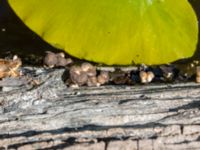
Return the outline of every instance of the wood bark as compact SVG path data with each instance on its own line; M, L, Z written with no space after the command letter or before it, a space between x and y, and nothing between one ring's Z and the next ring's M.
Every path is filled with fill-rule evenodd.
M103 150L122 149L127 150L131 149L139 150L182 149L200 149L200 85L192 82L187 83L165 84L160 83L144 85L123 86L109 85L98 87L83 87L76 89L67 87L64 82L65 74L65 69L49 69L24 67L23 71L27 75L20 78L6 78L0 81L1 90L0 95L0 149L91 149Z

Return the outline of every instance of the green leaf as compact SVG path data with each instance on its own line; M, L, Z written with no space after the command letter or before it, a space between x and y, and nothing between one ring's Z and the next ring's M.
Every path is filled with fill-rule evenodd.
M10 5L27 26L39 35L46 41L55 47L63 49L68 53L79 58L111 65L112 64L116 64L125 65L134 63L137 64L159 64L168 63L180 59L190 57L192 56L196 48L198 36L198 26L196 16L192 8L187 0L103 0L9 0Z

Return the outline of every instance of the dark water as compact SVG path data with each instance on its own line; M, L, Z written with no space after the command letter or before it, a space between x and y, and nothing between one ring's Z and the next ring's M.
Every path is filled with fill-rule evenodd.
M46 50L56 51L56 49L52 47L41 39L35 34L28 29L17 17L11 9L8 4L6 0L0 0L0 57L2 57L6 56L10 54L18 54L21 56L42 56ZM200 0L189 0L192 5L194 8L198 16L198 17L200 21ZM194 58L200 58L200 39L199 42L197 50L194 56ZM5 32L2 32L1 29L5 29ZM199 40L200 38L200 33L199 35Z

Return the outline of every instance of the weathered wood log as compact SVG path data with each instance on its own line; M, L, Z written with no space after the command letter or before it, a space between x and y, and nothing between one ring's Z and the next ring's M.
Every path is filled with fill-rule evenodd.
M52 69L46 70L42 68L22 68L27 76L18 79L10 78L4 79L0 81L1 90L0 95L0 149L96 149L108 150L117 149L155 150L166 149L200 149L200 85L194 83L162 84L137 85L133 86L114 86L110 85L99 87L83 87L76 89L68 88L63 81L65 77L65 69ZM37 84L32 83L37 80Z

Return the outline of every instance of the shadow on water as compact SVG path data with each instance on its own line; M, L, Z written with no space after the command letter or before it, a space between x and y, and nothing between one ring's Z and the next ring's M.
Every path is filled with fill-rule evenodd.
M0 57L4 57L9 55L10 54L17 54L24 58L31 58L33 56L37 56L33 58L40 58L44 55L46 50L57 51L59 51L45 42L39 37L25 26L22 21L18 19L18 18L9 6L7 2L7 0L0 0ZM198 17L200 21L200 0L189 0L192 5L194 8L198 16ZM199 42L197 50L193 58L194 59L200 58L200 44ZM200 32L199 34L199 40L200 38ZM26 61L31 60L29 59Z

